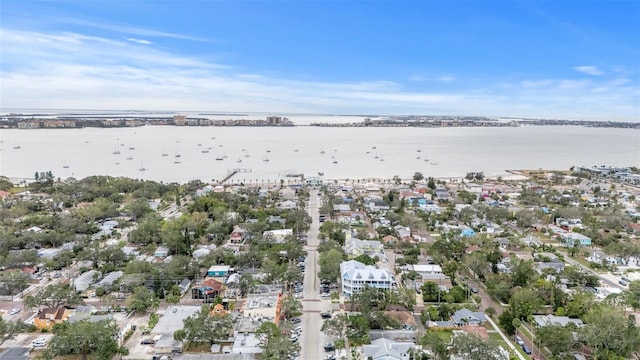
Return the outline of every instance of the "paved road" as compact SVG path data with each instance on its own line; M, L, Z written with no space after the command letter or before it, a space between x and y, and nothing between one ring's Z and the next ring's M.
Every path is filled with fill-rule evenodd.
M319 313L329 311L332 307L329 301L320 299L320 284L318 276L319 268L318 260L319 256L317 249L319 242L318 235L320 226L318 217L319 209L319 197L318 192L311 190L309 205L307 210L312 219L312 223L309 231L306 249L307 251L307 257L305 261L305 268L306 268L303 293L304 297L302 301L303 305L302 325L303 331L299 341L301 346L301 354L300 359L310 360L323 359L325 355L323 344L331 340L320 330L323 322Z
M617 288L623 291L627 289L623 287L616 282L609 279L602 274L599 273L588 267L583 265L579 262L569 257L568 253L563 251L558 251L564 256L564 260L573 266L582 269L587 272L598 277L602 284L608 287Z
M483 283L482 285L477 287L478 293L482 300L480 307L480 311L486 311L487 308L491 307L496 310L496 318L500 316L504 311L502 307L499 302L493 300L488 293ZM531 349L533 354L540 354L535 358L542 360L546 360L545 356L541 354L533 342L529 339L530 335L526 334L528 336L522 336L521 332L519 332L523 340L527 346ZM491 323L512 350L514 349L514 345L511 341L507 341L507 338L502 331L494 322L489 319ZM517 356L521 359L524 357L518 352L514 350Z

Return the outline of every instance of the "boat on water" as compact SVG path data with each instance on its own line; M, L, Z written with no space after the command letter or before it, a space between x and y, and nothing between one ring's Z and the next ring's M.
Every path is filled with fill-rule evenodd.
M335 160L334 159L333 164L337 164L338 162L339 161Z
M141 162L141 168L140 166L139 171L146 171L147 170L143 165Z
M323 149L321 149L320 154L325 154L325 150Z
M265 157L263 159L264 162L269 162L270 161L268 157L265 155Z
M246 158L250 157L250 154L245 154L244 157Z
M241 157L240 159L239 157L236 162L239 163L243 162L242 161Z
M209 150L207 149L203 149L205 150L201 150L201 153L209 153Z
M21 146L17 145L12 148L14 149L21 149Z
M174 164L181 164L181 161L176 160L175 162L174 160Z
M66 169L70 167L69 166L68 164L64 164L63 167L64 168Z
M299 152L299 149L294 149L294 152Z
M167 157L168 155L168 153L164 152L162 154L163 157Z
M421 152L422 150L421 149L417 149L417 152Z
M218 155L218 157L217 155L215 159L216 161L220 161L224 160L224 157L222 155Z
M117 147L114 147L114 152L111 154L118 155L121 153L120 150L119 151Z
M200 143L198 143L197 146L199 147L203 144Z
M132 145L130 145L128 149L131 150L135 150L135 147Z

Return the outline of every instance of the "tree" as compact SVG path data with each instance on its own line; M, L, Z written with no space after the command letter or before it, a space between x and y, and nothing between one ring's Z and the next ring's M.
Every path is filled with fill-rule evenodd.
M84 320L75 323L65 322L56 324L53 329L54 335L46 351L46 358L51 358L63 355L74 354L80 354L83 360L87 359L89 354L93 354L92 358L103 360L111 359L113 355L120 351L117 341L119 334L119 329L114 319L96 321L95 323Z
M573 336L571 332L568 328L558 325L549 325L540 327L536 330L536 334L541 344L547 348L555 358L564 359L566 355L570 354L574 344Z
M425 281L422 287L422 291L423 301L426 302L432 302L439 301L440 289L437 283L436 283L432 281Z
M238 285L240 292L240 296L244 297L252 291L255 287L255 284L252 273L244 272L240 277Z
M9 295L13 296L21 292L28 287L29 276L25 274L20 271L2 271L0 274L0 293L4 295Z
M27 327L25 323L21 321L13 321L15 322L6 321L0 317L0 346L7 340L13 339L16 335L23 331L27 329Z
M288 335L283 333L273 322L264 322L256 331L256 336L261 337L263 341L260 346L263 351L260 358L267 360L274 360L287 359L289 355L294 353L299 352L300 348L299 344L291 341Z
M46 287L38 292L34 297L34 301L36 304L45 306L48 308L57 308L61 306L75 306L83 303L82 297L78 294L74 288L67 284L54 284ZM31 306L34 303L30 303Z
M127 300L128 307L132 310L136 312L146 312L149 308L153 307L154 303L155 297L152 291L143 286L140 286L135 288L133 293Z
M536 292L528 288L524 288L516 291L512 296L509 302L509 309L512 313L514 317L523 321L528 321L532 314L543 305L542 301Z
M435 332L428 332L420 338L420 343L425 349L429 349L431 351L434 360L442 360L449 359L448 352L448 344Z
M636 280L628 283L629 289L624 294L625 303L636 311L640 308L640 280Z
M415 172L413 176L413 180L418 181L422 180L424 179L424 175L420 172Z
M340 265L344 259L343 258L343 254L340 250L332 249L327 252L320 254L319 260L320 270L319 274L320 279L329 281L335 283L338 279L340 275Z
M586 325L579 329L579 335L581 340L585 342L593 351L592 355L594 359L629 359L633 353L637 353L640 348L640 331L635 325L634 317L627 318L622 310L601 304L590 311L584 318Z
M301 301L297 299L290 295L286 295L288 296L284 296L281 302L281 314L285 319L289 319L293 318L302 314L302 305Z
M500 325L503 329L509 336L513 336L514 335L516 331L516 327L514 325L514 319L515 319L513 314L510 310L506 310L500 315L498 319Z
M325 320L322 325L321 331L328 335L341 339L346 335L347 331L351 324L349 317L346 313L341 313L329 319Z
M374 265L376 264L376 260L368 255L366 254L362 254L352 259L367 265Z
M178 331L174 333L174 339L180 341L185 340L191 343L197 343L210 345L216 342L227 340L233 325L233 318L228 314L210 314L208 305L202 305L199 312L183 320L184 325L182 331Z
M504 359L499 346L493 341L487 341L475 335L467 334L461 334L453 337L450 351L451 355L470 360L500 360Z

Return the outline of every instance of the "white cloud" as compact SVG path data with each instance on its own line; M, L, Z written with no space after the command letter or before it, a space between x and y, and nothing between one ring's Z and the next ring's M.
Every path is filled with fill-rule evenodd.
M125 40L135 43L145 45L149 45L153 44L151 41L142 39L132 38L125 38Z
M596 66L590 65L588 66L580 66L574 67L574 70L578 71L585 74L593 76L599 76L604 74L605 73Z
M448 82L452 82L456 80L456 77L455 77L451 75L443 75L438 78L438 81L447 83Z
M441 91L438 81L455 81L452 75L431 78L417 87L422 90L408 91L401 83L382 79L354 82L305 81L261 74L197 58L176 54L134 37L116 40L74 33L46 33L3 29L0 44L4 54L0 59L0 108L76 108L109 110L136 109L185 111L210 110L252 112L423 114L495 115L569 117L603 116L640 117L638 106L640 91L632 81L603 77L590 80L550 79L507 80L499 79L480 88Z

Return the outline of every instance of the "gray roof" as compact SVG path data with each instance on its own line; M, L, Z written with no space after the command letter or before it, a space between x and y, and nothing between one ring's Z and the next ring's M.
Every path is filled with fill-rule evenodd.
M363 345L363 352L366 357L370 357L374 360L379 359L403 359L402 355L407 353L411 348L415 347L415 343L402 343L384 338L380 338L372 341L370 345Z
M152 334L167 334L172 338L175 331L183 328L183 320L193 315L200 311L201 306L169 306L162 317L160 319L157 325L151 331ZM175 308L176 312L172 312Z
M481 323L486 321L486 318L483 312L473 312L465 308L457 311L452 315L453 320L455 324L470 323Z
M114 282L121 278L124 274L124 272L122 271L115 271L108 274L94 286L99 287L108 287L112 286Z
M28 358L30 348L23 347L9 347L0 352L0 360L27 360Z
M73 284L76 290L80 292L84 291L89 288L90 285L94 283L94 274L98 274L99 277L100 273L98 271L94 270L90 270L78 276L77 278L73 279Z
M574 323L578 326L582 326L584 323L579 319L574 318L570 318L566 316L557 316L549 314L550 315L532 315L537 325L542 327L550 325L556 325L565 326L570 323Z

